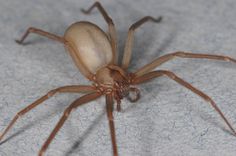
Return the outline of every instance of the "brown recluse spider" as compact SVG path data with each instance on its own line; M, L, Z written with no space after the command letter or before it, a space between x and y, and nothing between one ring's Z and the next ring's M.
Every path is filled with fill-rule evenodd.
M109 30L108 35L95 24L85 21L77 22L71 25L66 31L63 37L35 28L29 28L19 41L17 39L17 43L22 44L25 39L31 32L59 42L65 45L74 62L84 76L92 81L92 85L77 85L60 87L52 90L25 108L18 112L2 134L0 136L0 142L5 135L13 126L19 117L21 117L40 104L57 93L63 93L67 92L72 93L87 93L87 94L79 98L66 108L61 118L44 144L37 155L42 156L57 133L63 125L72 111L74 109L82 105L105 95L106 101L106 110L109 123L113 153L114 156L118 156L118 151L116 142L115 129L113 119L114 101L116 101L117 111L121 110L120 102L125 96L132 102L136 102L140 97L140 90L133 86L135 85L146 82L154 78L166 76L198 95L211 105L224 121L227 125L234 135L236 135L236 131L235 130L213 100L207 95L187 82L180 78L171 71L163 70L152 71L157 67L166 62L176 57L185 58L193 58L219 60L236 63L236 60L227 56L193 53L179 51L162 56L132 73L128 73L127 70L130 62L132 51L132 46L134 38L134 31L143 24L149 21L159 23L162 18L160 17L156 19L150 16L144 17L132 25L129 29L124 51L124 55L121 66L118 65L117 46L117 41L115 25L102 6L99 2L95 2L88 10L81 10L86 14L88 14L96 7L101 13L108 25ZM132 92L132 96L128 94Z

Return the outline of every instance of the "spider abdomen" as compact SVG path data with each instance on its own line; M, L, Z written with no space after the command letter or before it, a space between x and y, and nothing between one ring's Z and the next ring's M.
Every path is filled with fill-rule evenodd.
M96 73L96 71L110 63L111 63L113 55L112 54L112 50L110 42L106 33L97 26L92 23L84 21L80 22L78 22L71 25L67 30L64 35L65 40L67 41L69 45L68 49L77 66L78 66L82 73L83 73L83 69L80 68L85 68L90 72L94 74Z

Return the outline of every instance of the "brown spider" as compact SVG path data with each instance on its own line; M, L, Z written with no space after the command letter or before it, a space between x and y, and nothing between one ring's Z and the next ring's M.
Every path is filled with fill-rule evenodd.
M187 88L202 98L212 106L221 117L235 136L236 132L221 111L210 97L183 80L170 71L164 70L160 70L152 71L158 66L176 57L185 58L194 58L219 60L236 63L236 60L227 56L204 54L197 54L179 51L162 56L154 60L150 63L139 69L133 73L128 73L127 70L130 62L135 29L137 28L147 21L152 21L157 23L161 21L161 17L156 19L149 16L143 18L132 25L129 30L124 51L124 55L121 66L118 65L117 60L117 43L116 30L113 22L99 2L95 2L88 10L81 10L86 14L90 13L96 6L108 24L109 30L108 35L95 24L85 21L77 22L71 25L66 31L63 37L35 28L29 28L20 40L16 40L20 45L31 32L59 42L65 45L74 62L84 76L93 82L91 86L87 85L77 85L61 87L50 91L45 95L17 113L11 122L0 136L0 141L16 122L19 117L21 117L34 108L57 93L63 93L67 92L74 93L87 93L87 94L79 98L66 108L61 118L39 152L38 156L42 156L57 133L63 125L72 111L75 108L105 95L106 99L106 109L109 122L110 131L113 150L113 155L118 156L118 152L116 142L115 131L113 119L114 101L117 101L117 111L121 110L120 102L122 98L127 97L132 103L138 100L140 96L140 91L133 86L142 83L143 83L157 77L166 76ZM132 96L128 94L132 92Z

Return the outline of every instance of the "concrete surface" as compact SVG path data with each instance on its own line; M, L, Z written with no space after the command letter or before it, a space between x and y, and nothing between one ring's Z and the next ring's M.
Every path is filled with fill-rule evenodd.
M62 36L66 28L75 21L86 20L92 21L106 30L106 25L98 11L94 11L90 17L80 12L80 8L86 8L92 4L92 0L43 0L39 1L23 0L0 0L0 133L4 129L17 112L50 90L63 85L82 84L90 83L80 74L61 44L57 43L36 35L30 35L26 42L26 46L20 46L13 40L19 38L30 25ZM142 97L137 104L131 104L125 99L122 104L123 108L122 113L114 113L119 151L120 156L235 156L236 150L236 137L230 134L228 128L216 112L204 101L193 93L170 80L163 77L140 86ZM149 62L156 57L179 50L203 53L227 55L236 58L236 0L230 0L152 0L134 0L130 1L114 0L101 0L102 3L115 22L119 36L119 44L120 56L122 54L127 31L130 25L145 15L163 16L163 22L157 25L149 23L138 29L135 38L133 58L130 68L131 72ZM81 107L74 112L53 141L46 153L49 156L112 156L110 137L106 115L104 111L104 97ZM223 62L191 59L175 59L159 67L163 69L167 69L172 71L212 97L236 129L236 64ZM81 95L71 94L64 94L55 96L20 119L14 127L0 144L0 156L35 156L67 106Z

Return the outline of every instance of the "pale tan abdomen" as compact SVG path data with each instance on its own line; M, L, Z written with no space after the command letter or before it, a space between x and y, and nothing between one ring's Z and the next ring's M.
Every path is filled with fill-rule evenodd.
M103 31L97 26L89 22L78 22L73 24L66 30L66 31L64 35L65 40L69 43L70 47L67 49L69 50L71 55L75 56L74 61L84 75L85 74L82 70L90 70L88 71L94 74L95 74L97 70L106 65L112 62L112 50L110 42L107 36L104 31ZM85 68L83 66L87 69L83 69L81 68Z

